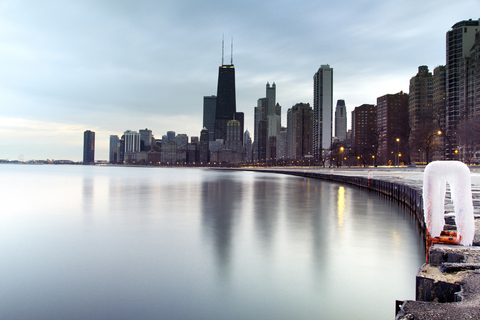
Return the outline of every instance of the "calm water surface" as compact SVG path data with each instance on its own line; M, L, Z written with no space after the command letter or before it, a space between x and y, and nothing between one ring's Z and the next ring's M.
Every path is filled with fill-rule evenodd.
M422 242L414 222L405 210L377 195L345 185L275 174L193 169L14 165L0 165L0 319L393 319L395 300L414 299L415 276L424 259Z

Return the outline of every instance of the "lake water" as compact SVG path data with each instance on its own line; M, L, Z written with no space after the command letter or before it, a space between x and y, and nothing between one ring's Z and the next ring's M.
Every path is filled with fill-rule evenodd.
M404 209L378 195L346 185L276 174L213 170L168 168L28 165L0 164L0 319L394 319L395 300L414 299L416 274L424 259L422 240L415 223Z

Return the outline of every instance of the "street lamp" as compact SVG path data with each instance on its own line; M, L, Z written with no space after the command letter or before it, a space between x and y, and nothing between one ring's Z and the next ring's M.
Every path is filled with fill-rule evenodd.
M397 150L396 157L397 161L396 162L397 166L399 166L399 143L400 139L398 138L396 138L397 146Z
M344 147L342 147L344 146L340 147L341 155L342 159L341 157L341 166L343 166L343 155Z

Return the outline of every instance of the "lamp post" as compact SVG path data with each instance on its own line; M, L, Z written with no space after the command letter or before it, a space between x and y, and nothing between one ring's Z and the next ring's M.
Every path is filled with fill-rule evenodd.
M344 146L340 147L341 155L340 154L341 158L341 160L340 158L341 162L341 166L343 166L343 155L344 147L342 147Z
M399 143L400 139L398 138L396 138L397 146L396 161L396 165L399 166Z

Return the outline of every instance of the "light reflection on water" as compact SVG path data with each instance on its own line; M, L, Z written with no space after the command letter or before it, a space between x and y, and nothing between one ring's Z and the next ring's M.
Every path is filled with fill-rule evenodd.
M99 319L111 318L122 319L378 319L394 318L394 300L413 299L415 276L424 259L421 241L414 222L404 210L384 198L349 186L295 177L271 174L209 170L72 166L42 166L0 165L2 208L0 215L0 319L50 319L54 318Z

